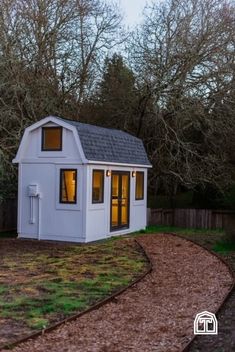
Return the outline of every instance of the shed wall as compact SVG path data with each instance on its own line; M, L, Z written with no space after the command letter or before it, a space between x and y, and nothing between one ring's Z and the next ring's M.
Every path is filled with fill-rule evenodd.
M83 211L82 202L84 189L83 186L83 175L84 171L82 165L66 164L45 164L29 163L21 165L21 194L19 202L18 223L18 231L19 237L30 238L37 238L51 240L73 241L78 242L84 242L85 231L83 219ZM78 187L77 191L78 197L78 204L59 204L59 172L60 168L76 168L78 177ZM30 198L28 195L28 185L38 185L40 197L32 197L33 207L30 204ZM34 223L30 223L32 216L32 211Z
M147 169L143 168L137 168L120 166L96 165L89 165L87 168L87 206L86 229L86 242L93 241L121 234L126 234L132 232L137 231L146 227L147 218L146 217L147 193ZM130 172L130 198L129 229L120 229L116 231L110 231L110 217L111 213L110 209L111 203L111 177L106 176L106 170L117 171L125 171ZM100 169L105 171L104 186L104 203L100 204L92 204L92 175L93 169ZM136 201L135 198L135 186L136 178L132 176L132 171L144 171L144 199Z

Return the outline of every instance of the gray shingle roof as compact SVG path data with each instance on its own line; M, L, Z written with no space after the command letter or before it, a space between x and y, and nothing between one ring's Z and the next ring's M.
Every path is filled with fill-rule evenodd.
M142 165L151 165L148 159L142 140L122 131L115 129L99 127L97 126L64 119L61 120L76 127L82 146L85 156L88 160L95 161L111 162L120 163Z

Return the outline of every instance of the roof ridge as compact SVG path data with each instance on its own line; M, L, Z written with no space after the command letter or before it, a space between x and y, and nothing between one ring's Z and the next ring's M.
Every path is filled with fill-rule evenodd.
M136 139L141 140L141 139L137 137L126 131L124 131L120 129L110 127L106 127L93 124L89 123L82 122L74 120L66 119L67 118L56 117L63 121L67 122L76 126L77 128L79 124L80 125L91 126L91 128L95 128L104 130L109 131L113 131L128 135L129 136Z

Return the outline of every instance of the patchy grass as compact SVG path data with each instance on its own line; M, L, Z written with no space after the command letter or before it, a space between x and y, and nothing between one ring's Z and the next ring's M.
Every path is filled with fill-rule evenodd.
M221 229L215 229L211 230L207 229L182 228L179 227L161 226L150 226L145 229L146 233L175 233L185 238L192 240L197 243L208 248L209 249L213 251L214 250L216 251L217 246L221 243L227 243L225 231Z
M137 237L138 236L142 234L163 233L174 233L194 241L199 244L203 246L205 246L212 250L214 245L217 243L225 240L225 234L223 230L221 229L214 229L216 230L203 229L185 228L166 226L149 226L145 229L141 230L137 233Z
M221 242L216 243L213 248L214 251L217 252L222 253L235 252L235 243L233 242L219 241Z
M9 343L14 335L16 336L15 329L21 327L19 338L35 330L44 328L76 312L82 311L95 303L128 284L145 271L147 267L146 259L133 239L125 238L112 238L112 239L89 245L81 245L63 244L26 240L0 239L0 343ZM10 327L8 335L3 332L6 321Z
M146 229L141 230L138 232L139 234L150 233L171 233L191 235L197 234L198 235L220 235L224 234L224 231L221 229L217 229L213 230L205 229L185 228L176 227L170 226L166 226L160 225L158 226L150 226L146 227Z

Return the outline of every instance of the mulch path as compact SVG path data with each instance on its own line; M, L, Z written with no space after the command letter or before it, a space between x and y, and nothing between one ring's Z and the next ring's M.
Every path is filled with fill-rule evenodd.
M196 338L190 346L188 352L228 352L235 351L235 287L232 293L221 308L217 316L218 322L218 335L213 335L197 336ZM216 241L216 238L214 241L213 236L206 234L208 235L202 236L195 236L194 241L212 250L213 245ZM219 254L227 263L229 263L235 274L235 252L224 254ZM183 236L187 238L191 238L191 235L187 236Z
M75 352L126 352L130 351L141 352L179 352L193 336L193 321L196 313L206 310L215 312L230 288L232 278L226 266L217 258L200 247L179 237L164 234L144 236L138 239L153 262L153 272L114 300L95 310L86 314L74 321L67 323L51 332L16 347L14 352L42 352L46 351Z

